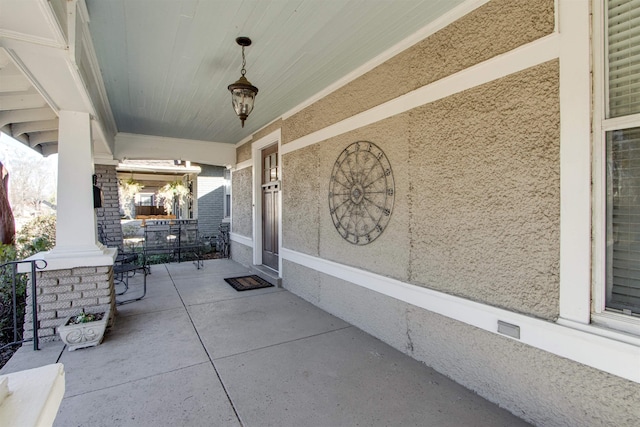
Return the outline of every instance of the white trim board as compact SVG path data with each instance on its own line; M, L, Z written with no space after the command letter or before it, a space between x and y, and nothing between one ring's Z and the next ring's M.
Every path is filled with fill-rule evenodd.
M253 240L251 237L247 237L236 233L230 233L230 240L248 247L253 247Z
M588 2L559 1L560 51L560 211L560 316L567 320L589 325L591 312L591 108L591 85L590 62L591 58L590 31L590 10Z
M248 167L252 167L253 165L253 159L249 159L247 160L246 160L237 164L233 170L237 171Z
M280 253L281 258L382 294L489 332L498 334L498 320L520 327L520 338L516 340L542 350L595 368L640 384L640 338L591 326L582 325L578 328L570 327L569 323L560 324L534 318L506 310L410 284L401 281L291 250L283 247Z
M549 61L558 58L560 53L560 36L554 33L503 54L451 75L360 113L295 140L282 146L282 154L287 154L325 140L368 125L464 91Z

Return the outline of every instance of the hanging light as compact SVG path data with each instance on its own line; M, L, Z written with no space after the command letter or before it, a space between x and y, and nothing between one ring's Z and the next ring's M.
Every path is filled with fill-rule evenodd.
M245 77L246 71L245 67L246 63L244 49L246 46L250 46L252 42L250 38L246 37L236 37L236 43L242 47L242 62L241 77L234 83L229 85L227 89L231 92L232 98L232 105L235 111L242 123L242 127L244 127L244 122L253 109L255 98L258 92L258 88L252 85Z

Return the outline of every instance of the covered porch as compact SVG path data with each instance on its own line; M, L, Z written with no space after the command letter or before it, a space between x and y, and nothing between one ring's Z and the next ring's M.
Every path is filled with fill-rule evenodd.
M607 148L615 135L622 151L627 143L640 144L637 24L640 2L621 0L511 0L319 1L315 0L165 1L153 9L146 0L0 0L0 129L44 154L59 153L57 247L41 255L48 263L45 277L59 293L45 306L57 316L39 324L43 340L53 340L61 319L86 306L99 311L114 308L113 267L116 251L99 244L95 231L100 221L121 236L117 197L106 198L102 208L94 209L92 177L104 191L117 185L116 164L125 159L189 160L223 169L230 182L223 209L229 210L231 261L214 261L200 273L191 265L170 265L152 273L149 297L121 309L109 340L94 350L63 354L60 346L19 356L59 358L68 370L68 391L58 422L101 423L84 412L94 404L120 418L107 423L155 424L158 418L210 424L229 422L254 425L413 424L514 425L513 418L483 418L485 403L442 391L445 378L425 369L426 365L530 423L547 426L636 425L640 415L640 272L627 288L610 279L618 265L638 267L638 253L620 247L626 258L609 261L614 200L607 167L636 178L624 184L637 193L638 168ZM227 269L268 268L285 288L238 296L221 281ZM261 90L243 128L231 105L228 85L244 74ZM630 75L629 110L610 118L608 69L616 66ZM628 44L631 60L624 66L609 61L606 51L620 48L607 35L611 28ZM637 204L619 224L634 227L632 246L638 248ZM246 36L253 40L244 58L235 40ZM630 301L622 309L612 291Z
M247 268L231 260L205 260L205 268L197 270L190 263L153 265L148 281L148 295L139 302L118 307L118 320L101 345L68 353L61 342L46 343L38 353L24 346L2 370L2 374L59 362L64 364L66 375L66 391L54 426L148 426L171 425L200 426L270 426L417 425L452 426L511 426L528 425L510 413L350 324L314 306L282 288L275 287L237 292L222 279L249 273Z

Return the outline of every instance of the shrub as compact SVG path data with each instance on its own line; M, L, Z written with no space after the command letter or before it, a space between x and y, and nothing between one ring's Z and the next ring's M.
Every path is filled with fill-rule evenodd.
M16 242L18 257L21 259L28 257L36 253L49 250L55 245L56 219L56 215L46 215L37 217L25 224L17 235Z
M13 261L24 259L39 252L51 249L55 243L55 214L35 218L29 222L17 233L15 245L0 245L0 265ZM13 266L10 265L0 268L0 348L7 343L13 341L12 288ZM18 332L22 336L22 323L24 319L26 290L28 276L20 273L16 278L16 293ZM13 352L12 348L0 352L0 368Z

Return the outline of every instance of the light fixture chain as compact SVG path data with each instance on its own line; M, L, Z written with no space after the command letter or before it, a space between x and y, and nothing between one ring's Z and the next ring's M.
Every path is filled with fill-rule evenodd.
M245 48L246 47L242 46L242 65L241 74L243 77L246 73L246 69L245 68L246 64L245 53Z

